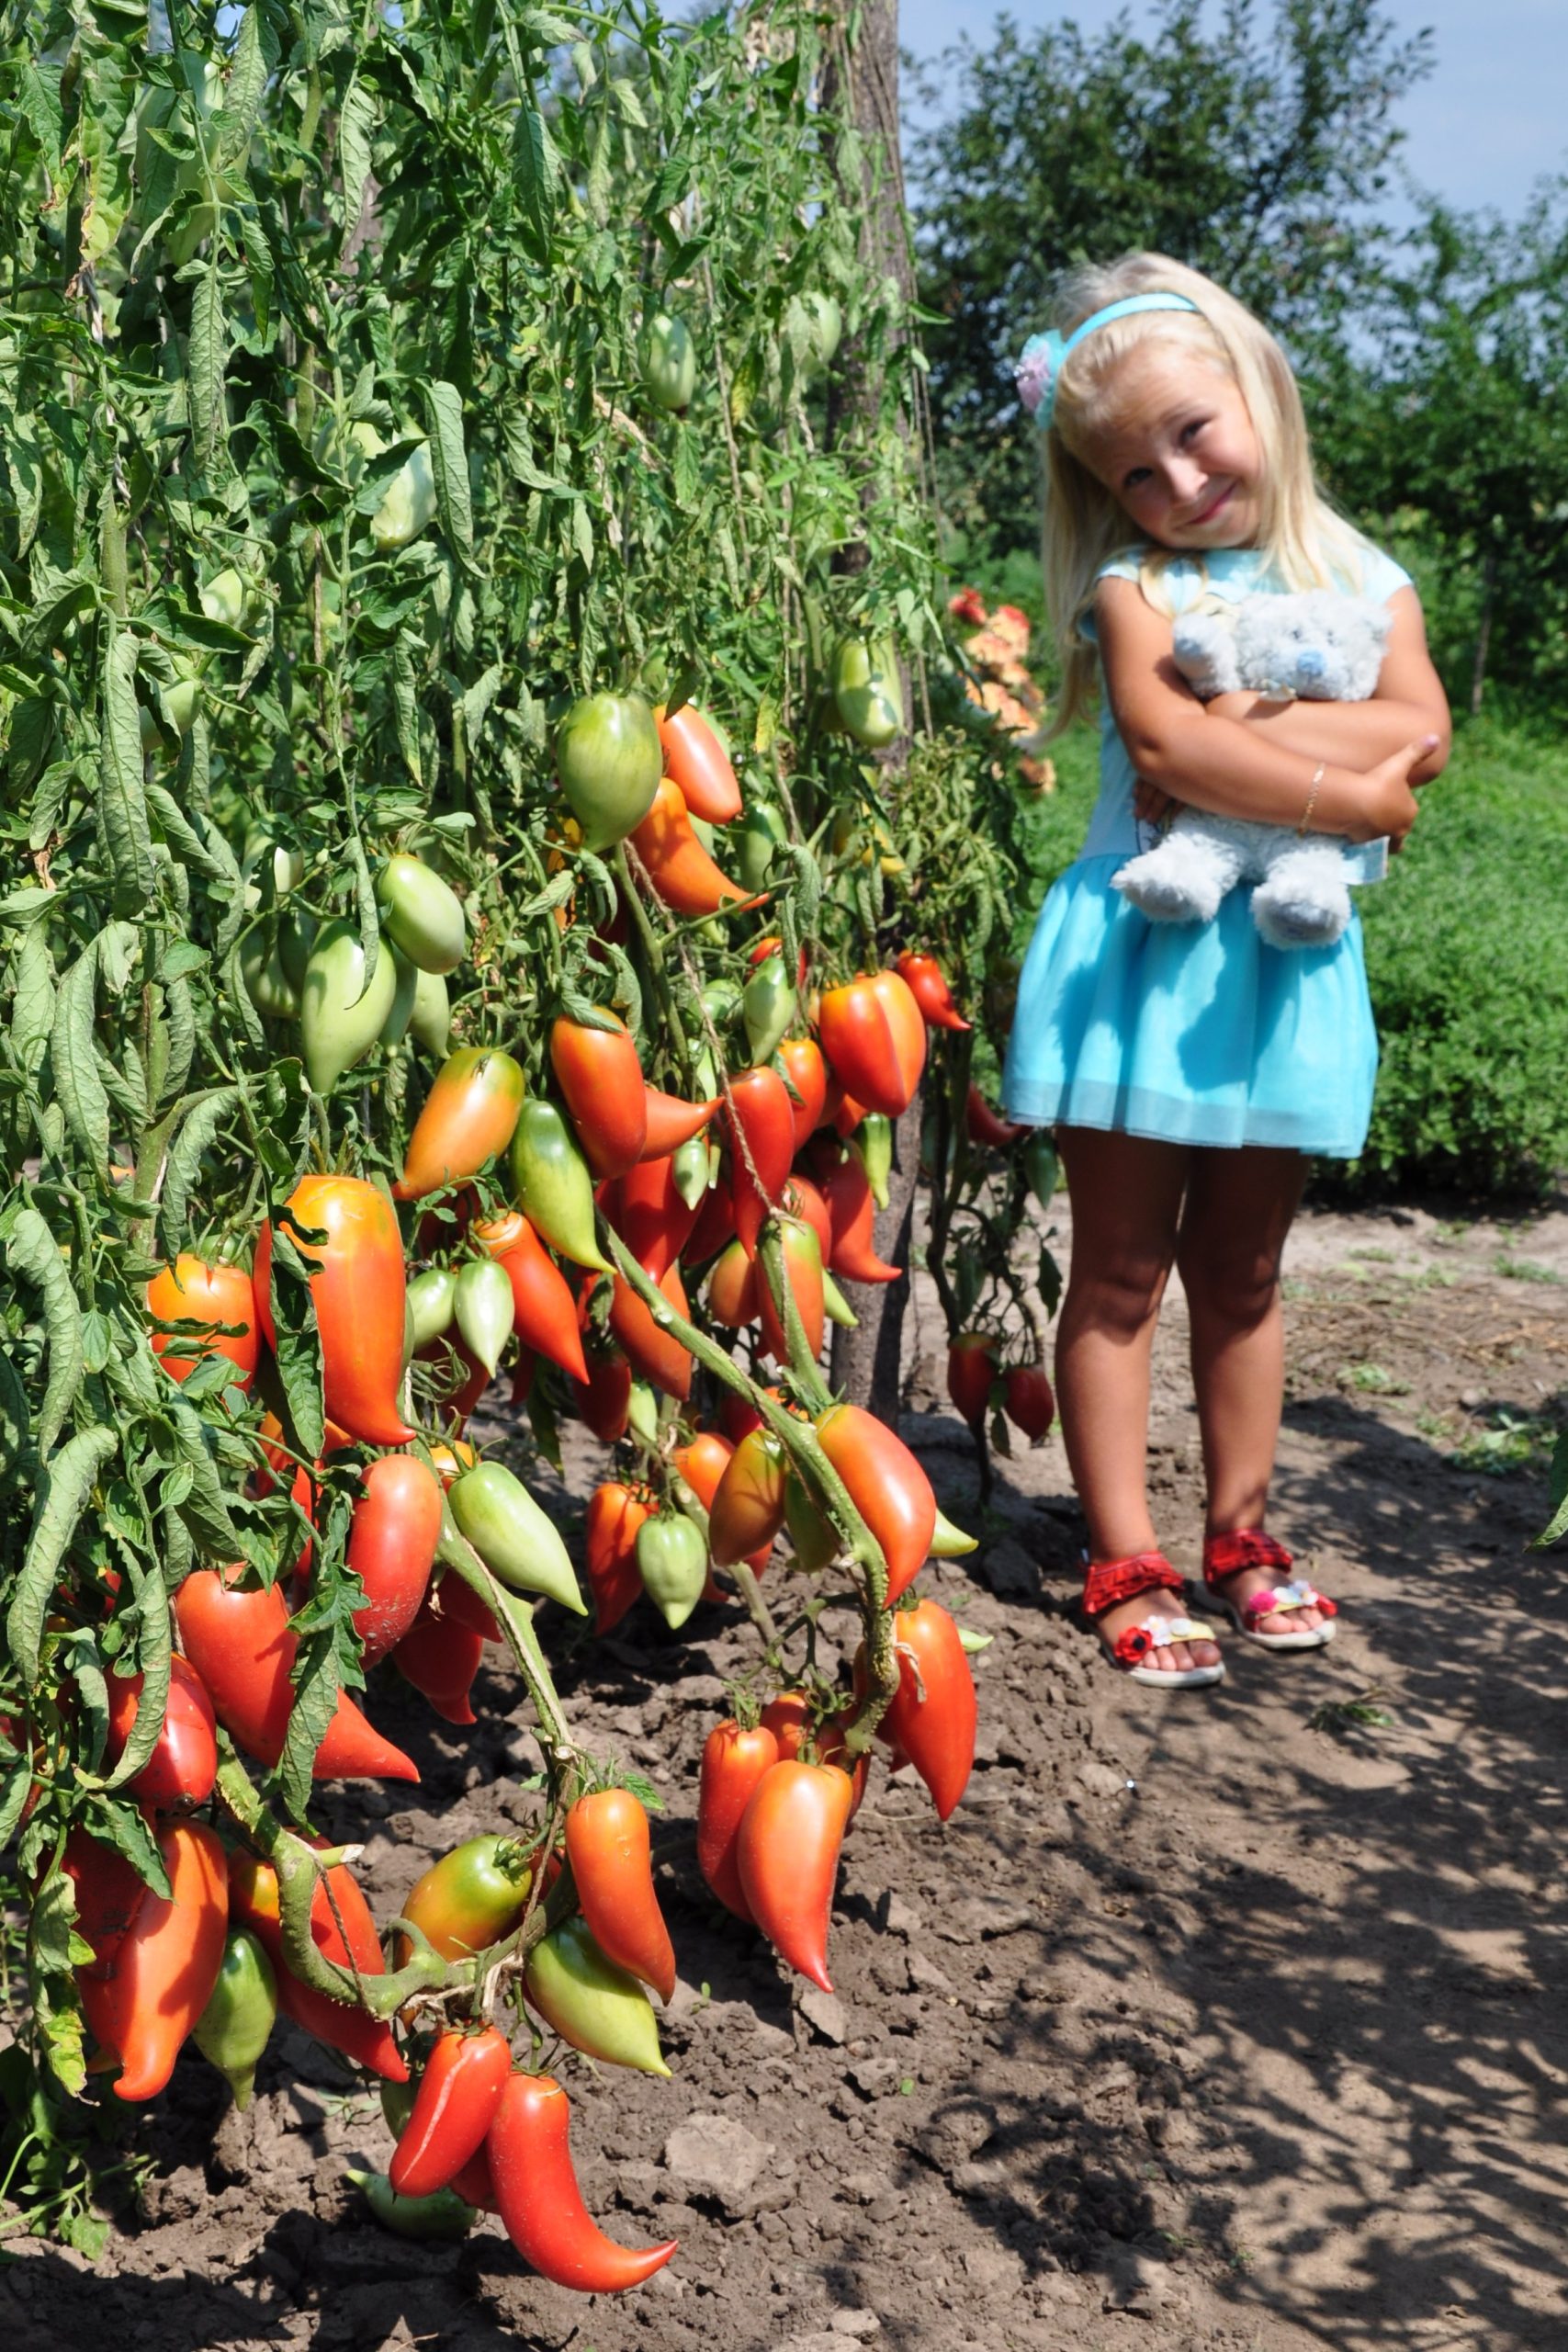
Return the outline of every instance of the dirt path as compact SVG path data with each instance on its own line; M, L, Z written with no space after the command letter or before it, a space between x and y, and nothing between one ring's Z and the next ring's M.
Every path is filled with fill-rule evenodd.
M386 2159L380 2116L318 2048L291 2034L274 2046L244 2118L199 2059L186 2059L148 2127L160 2164L142 2228L115 2240L96 2268L39 2247L0 2276L5 2352L317 2346L323 2352L573 2346L576 2352L1559 2352L1568 2338L1568 2026L1561 1879L1567 1675L1541 1614L1562 1605L1567 1555L1522 1551L1544 1514L1542 1419L1568 1401L1568 1214L1507 1228L1406 1214L1303 1219L1292 1256L1292 1375L1275 1524L1347 1613L1326 1656L1272 1660L1233 1645L1223 1690L1164 1699L1114 1678L1067 1617L1078 1532L1057 1440L1003 1465L977 1589L949 1569L935 1583L996 1641L981 1659L982 1757L970 1794L944 1832L919 1791L878 1776L850 1845L830 1948L838 1997L800 1990L736 1923L716 1921L690 1858L696 1759L721 1688L752 1646L732 1612L702 1611L680 1641L638 1616L623 1642L584 1650L564 1678L587 1743L630 1756L667 1791L661 1883L684 1975L666 2036L675 2079L583 2082L575 2140L588 2199L618 2235L679 2234L677 2263L635 2297L585 2304L530 2278L491 2222L461 2248L412 2246L378 2233L341 2182L346 2154ZM491 1675L473 1735L435 1734L412 1695L378 1693L373 1711L423 1766L421 1810L374 1790L367 1883L386 1912L434 1849L533 1803L512 1785L534 1753ZM1160 1332L1154 1437L1167 1548L1193 1566L1201 1502L1179 1297ZM911 1355L910 1427L954 1516L974 1518L968 1440L937 1401L937 1319L924 1296ZM366 1792L346 1790L331 1826L359 1835Z

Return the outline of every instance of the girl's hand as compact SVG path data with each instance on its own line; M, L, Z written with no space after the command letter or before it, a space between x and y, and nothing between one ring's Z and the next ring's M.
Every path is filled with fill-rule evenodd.
M1134 815L1142 821L1161 825L1179 812L1186 805L1152 783L1141 777L1136 780L1133 803Z
M1353 842L1369 842L1387 835L1393 851L1397 853L1416 820L1419 808L1408 778L1425 762L1438 739L1429 734L1408 743L1360 776L1346 834Z

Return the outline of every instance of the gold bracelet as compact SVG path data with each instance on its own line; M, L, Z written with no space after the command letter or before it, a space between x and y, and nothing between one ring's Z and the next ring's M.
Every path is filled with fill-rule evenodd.
M1307 833L1318 795L1325 775L1326 763L1319 762L1313 775L1305 806L1297 830L1298 837L1303 837Z

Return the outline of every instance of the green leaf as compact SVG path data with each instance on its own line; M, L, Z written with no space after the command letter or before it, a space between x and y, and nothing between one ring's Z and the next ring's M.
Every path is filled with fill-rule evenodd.
M460 394L453 384L437 380L425 387L425 407L432 462L443 533L467 571L474 570L473 522Z
M10 1032L11 1046L19 1068L30 1075L38 1075L52 1032L56 992L51 955L39 927L28 929L17 952Z
M175 1254L186 1239L190 1197L200 1178L203 1155L215 1139L222 1125L239 1106L243 1091L238 1085L219 1087L195 1098L170 1149L161 1197L161 1221L165 1242L171 1255Z
M117 1430L98 1425L73 1435L40 1472L38 1496L24 1560L6 1623L7 1651L29 1688L38 1683L42 1631L60 1570L94 1485L119 1447Z
M35 1442L40 1457L48 1457L75 1400L85 1371L81 1312L70 1274L53 1235L41 1215L29 1205L17 1214L7 1242L7 1261L14 1271L30 1277L42 1293L50 1366L49 1379L38 1413Z
M224 377L228 356L228 340L218 261L215 254L197 277L192 300L187 354L190 428L193 457L201 474L212 474L220 458L227 455L227 412Z
M547 256L559 174L558 157L542 116L533 106L525 106L519 112L513 147L513 164L517 187L540 258Z
M1549 1498L1551 1511L1548 1525L1535 1540L1532 1548L1540 1549L1560 1541L1568 1532L1568 1431L1563 1431L1558 1437L1551 1467Z
M28 1986L36 2037L54 2075L70 2096L78 2098L85 2087L85 2038L73 1967L81 1939L73 1933L76 1911L73 1883L62 1871L50 1871L32 1897L28 1917Z
M177 1509L202 1557L227 1564L239 1553L240 1541L214 1458L212 1434L195 1411L177 1393L170 1401L168 1408L179 1459L191 1471L191 1486Z
M300 1254L277 1213L274 1213L271 1273L271 1296L276 1335L276 1357L286 1401L285 1426L299 1453L312 1460L320 1456L324 1445L325 1432L320 1336L310 1285L312 1270Z
M340 1685L334 1629L329 1621L302 1635L292 1673L295 1693L278 1770L283 1799L297 1820L307 1819L312 1791L312 1770L315 1755L336 1713Z
M51 1037L51 1062L56 1092L69 1129L100 1174L107 1172L109 1137L109 1101L99 1068L95 1030L98 943L95 939L68 968L58 989Z
M133 1553L127 1555L135 1589L139 1622L138 1661L144 1679L131 1731L124 1751L106 1784L112 1790L130 1781L150 1758L160 1736L168 1698L174 1642L168 1594L160 1573L142 1570Z
M373 93L355 76L344 94L339 116L339 163L343 187L342 241L346 244L356 232L372 166L372 142L377 126L378 111Z
M117 899L126 910L145 905L153 897L154 878L151 833L143 783L140 725L134 684L138 657L137 639L110 616L106 622L107 636L102 684L99 782L101 819L106 848L118 882Z

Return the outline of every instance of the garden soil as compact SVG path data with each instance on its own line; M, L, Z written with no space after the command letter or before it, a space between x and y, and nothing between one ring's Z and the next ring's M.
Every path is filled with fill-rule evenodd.
M1345 1613L1325 1654L1271 1658L1232 1641L1222 1690L1163 1697L1115 1677L1071 1613L1080 1533L1058 1439L1000 1464L976 1574L938 1566L928 1581L993 1642L977 1662L983 1731L971 1792L944 1829L919 1787L878 1770L849 1844L830 1936L831 1998L789 1978L764 1946L706 1901L692 1851L699 1748L756 1640L736 1610L704 1609L676 1639L638 1611L615 1641L581 1645L562 1679L584 1743L631 1761L660 1786L660 1886L683 1972L664 2030L673 2080L574 2071L574 2147L588 2202L621 2239L679 2236L673 2265L623 2299L577 2299L531 2277L491 2220L458 2246L409 2244L377 2228L344 2173L390 2153L378 2107L320 2046L284 2031L244 2115L193 2053L142 2127L156 2170L97 2265L27 2240L0 2278L4 2352L564 2347L579 2352L1523 2352L1568 2345L1568 1954L1562 1881L1568 1734L1566 1554L1526 1551L1545 1516L1544 1427L1568 1402L1568 1213L1506 1227L1400 1211L1304 1216L1290 1255L1291 1369L1274 1523ZM533 1747L510 1679L485 1672L472 1734L436 1729L413 1694L388 1687L371 1711L421 1761L420 1790L345 1788L328 1800L328 1826L367 1838L366 1881L384 1917L435 1851L529 1813ZM1177 1295L1160 1329L1152 1444L1159 1522L1179 1565L1195 1566L1201 1486ZM940 1319L918 1284L905 1422L953 1516L978 1521L970 1442L942 1399ZM594 1475L586 1445L567 1462L579 1498Z

